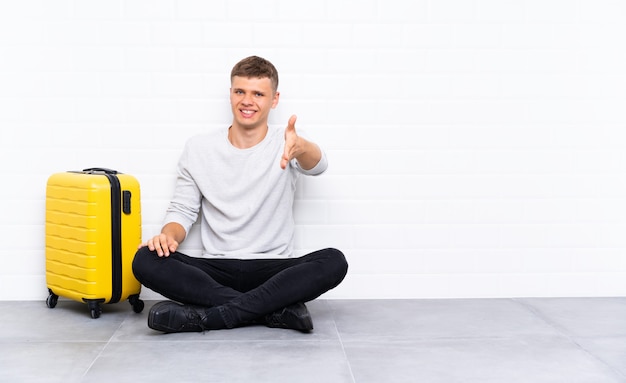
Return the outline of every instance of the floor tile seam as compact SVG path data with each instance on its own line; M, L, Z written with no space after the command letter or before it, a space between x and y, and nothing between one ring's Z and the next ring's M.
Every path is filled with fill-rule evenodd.
M382 338L378 339L370 337L354 338L343 340L343 343L394 343L399 344L435 342L452 341L465 342L488 341L511 341L530 340L534 339L541 340L546 339L546 334L530 334L528 335L502 336L478 336L474 337L470 336L452 336L448 337L444 336L440 337L413 337L408 339L406 338ZM553 334L553 337L568 341L571 339Z
M96 355L85 369L80 379L84 379L94 365L101 356L108 346L108 341L100 350L97 355Z
M527 311L535 317L543 322L560 334L568 338L574 335L564 327L560 325L553 320L547 315L542 312L538 309L530 304L525 302L523 298L511 298L511 301L515 303Z
M331 305L327 303L330 309L332 316L332 321L333 327L343 355L347 365L350 377L353 383L356 383L356 379L352 367L352 365L348 356L346 350L343 340L337 325L335 317L335 311Z
M31 344L103 344L107 345L108 341L98 340L61 340L52 339L48 340L14 340L0 341L0 346L7 345L11 345L22 344L26 345Z
M618 377L626 382L626 375L618 369L614 367L608 362L585 347L574 338L571 338L571 342L589 357L604 366L611 371Z
M160 340L143 340L139 339L129 340L121 340L117 339L108 343L112 344L141 343L183 343L187 344L192 343L241 343L245 344L254 343L288 343L286 344L300 343L304 344L311 343L323 343L334 344L338 343L338 339L330 340L326 339L322 340L308 340L286 339L282 340L254 339L209 339L205 340L195 339Z
M526 302L522 299L512 298L512 300L516 302L526 309L532 314L542 320L557 331L572 344L582 352L592 359L601 364L611 371L621 379L626 380L626 376L620 371L612 366L601 358L590 351L577 339L597 339L597 337L578 337L551 319L537 308Z
M626 374L620 370L612 366L612 364L606 361L601 357L597 355L591 350L585 347L582 341L596 339L605 339L626 338L626 336L616 336L618 337L610 336L588 336L584 337L572 336L570 340L574 344L583 352L591 358L595 360L599 363L603 365L610 370L620 378L626 382Z
M111 335L105 343L98 353L93 359L89 365L85 370L82 376L82 379L84 379L91 369L101 356L109 347L116 335L120 330L127 319L127 317L125 317L119 324L117 328L113 331Z
M626 342L626 333L622 333L624 334L609 334L587 335L573 335L572 338L578 340L603 340L620 339L624 339L625 344Z

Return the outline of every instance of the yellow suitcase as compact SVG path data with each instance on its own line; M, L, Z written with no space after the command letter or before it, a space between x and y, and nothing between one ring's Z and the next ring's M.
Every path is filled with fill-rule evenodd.
M134 311L138 313L144 309L144 303L139 297L141 286L132 273L132 260L141 241L141 213L139 184L135 177L105 168L91 168L80 171L71 171L52 174L47 181L46 194L45 250L46 256L46 281L49 293L46 303L49 308L54 308L60 296L86 303L93 319L100 316L102 303L115 303L128 299Z

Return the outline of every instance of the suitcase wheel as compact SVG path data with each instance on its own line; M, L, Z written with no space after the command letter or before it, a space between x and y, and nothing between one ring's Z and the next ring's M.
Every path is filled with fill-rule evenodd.
M144 303L140 298L139 300L139 295L132 295L129 297L129 301L135 313L140 313L143 311L144 307Z
M101 304L97 301L89 301L87 302L91 317L94 319L96 319L100 317L102 311L100 305Z
M51 309L55 307L58 301L59 296L53 293L52 290L49 289L49 295L47 299L46 300L47 307Z

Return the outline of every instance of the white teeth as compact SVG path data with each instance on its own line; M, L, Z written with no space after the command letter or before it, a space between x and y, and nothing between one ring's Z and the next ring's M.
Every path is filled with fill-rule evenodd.
M242 110L242 113L249 115L253 113L255 111L247 110Z

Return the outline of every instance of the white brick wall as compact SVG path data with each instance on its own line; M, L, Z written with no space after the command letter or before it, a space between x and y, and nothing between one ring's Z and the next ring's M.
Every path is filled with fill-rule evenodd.
M296 205L298 253L328 246L342 248L350 261L349 276L329 297L374 298L555 296L616 296L626 294L626 45L626 3L616 0L542 0L510 2L483 0L250 1L118 0L0 1L0 168L4 183L0 191L0 260L0 299L46 299L44 268L44 203L46 178L54 172L104 165L136 176L141 181L144 237L156 233L173 186L175 165L185 140L192 134L226 126L231 120L227 97L230 67L241 58L255 53L274 61L281 74L281 101L270 122L283 125L291 113L299 116L298 124L327 149L332 165L324 177L302 180ZM194 231L183 248L194 254L200 247Z

